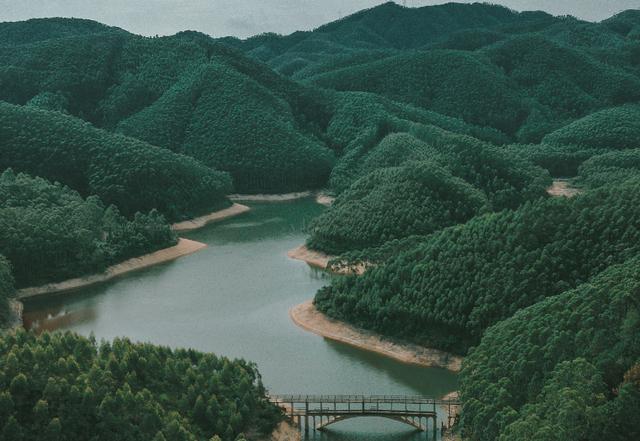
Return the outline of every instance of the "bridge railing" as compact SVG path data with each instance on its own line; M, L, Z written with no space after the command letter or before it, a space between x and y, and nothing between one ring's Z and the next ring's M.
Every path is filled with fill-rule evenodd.
M321 403L332 404L336 403L340 404L347 403L386 403L403 404L450 405L459 405L460 401L452 400L437 399L418 396L390 395L315 395L293 394L282 394L280 395L269 395L270 401L280 403Z

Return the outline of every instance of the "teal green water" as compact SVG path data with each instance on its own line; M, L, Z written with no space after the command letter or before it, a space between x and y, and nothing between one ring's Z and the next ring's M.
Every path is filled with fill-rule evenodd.
M316 290L328 282L328 275L287 257L286 252L305 241L304 226L324 209L311 200L300 200L292 203L251 204L251 212L184 236L210 245L205 250L169 263L131 274L106 284L54 299L29 303L25 309L25 325L49 329L69 329L87 335L93 332L97 338L110 339L119 336L175 347L189 347L232 357L240 357L257 362L266 386L272 393L361 394L405 394L438 397L456 389L456 377L448 371L405 365L375 354L330 341L301 329L292 323L288 315L289 308L312 297ZM316 433L316 438L329 441L376 440L417 440L425 437L396 422L374 418L361 418L338 423L325 434Z

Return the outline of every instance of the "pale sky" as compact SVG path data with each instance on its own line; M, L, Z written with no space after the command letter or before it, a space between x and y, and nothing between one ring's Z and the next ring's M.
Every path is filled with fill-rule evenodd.
M55 16L88 18L144 35L168 35L184 30L197 30L217 37L231 35L243 38L265 32L287 34L297 30L308 30L358 11L384 2L380 0L0 0L0 21L15 21L38 17L51 17ZM517 10L544 10L555 15L567 14L591 21L599 21L625 9L640 9L640 0L492 0L491 3L502 4ZM443 3L443 0L406 0L406 6L420 6ZM473 0L459 0L460 3L471 3Z

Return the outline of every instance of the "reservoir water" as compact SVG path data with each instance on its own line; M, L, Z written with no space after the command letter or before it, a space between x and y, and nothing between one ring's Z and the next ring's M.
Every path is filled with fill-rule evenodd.
M257 363L267 389L274 394L391 394L422 395L437 398L456 389L456 376L448 371L401 364L387 358L328 340L298 328L288 317L289 308L313 297L317 289L328 282L328 275L287 257L286 252L305 241L304 226L324 208L309 198L287 203L251 203L251 212L182 236L210 245L203 250L170 263L140 271L99 286L51 299L30 302L25 305L25 326L46 329L69 329L85 335L92 333L99 339L125 336L133 340L178 347L189 347L230 357L241 357ZM359 418L337 423L322 435L319 431L314 439L327 441L424 440L425 436L397 422L374 418Z

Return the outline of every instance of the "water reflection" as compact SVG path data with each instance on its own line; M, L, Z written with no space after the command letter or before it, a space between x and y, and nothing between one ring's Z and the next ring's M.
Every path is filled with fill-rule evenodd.
M305 224L324 209L310 199L291 203L273 204L252 204L252 211L237 218L190 233L187 238L207 243L208 247L192 255L65 296L25 304L25 325L43 330L68 329L87 335L93 333L99 340L125 336L134 341L143 341L175 347L188 347L231 357L241 357L257 362L266 387L274 393L329 394L401 394L439 397L456 388L456 376L446 371L401 364L382 356L328 340L300 329L291 322L288 313L289 308L310 298L329 278L328 274L286 257L286 253L305 241ZM415 433L402 424L380 418L362 418L340 422L323 434L317 432L314 439L330 441L425 440L425 433Z

